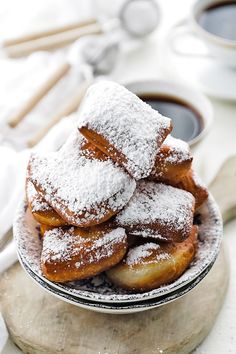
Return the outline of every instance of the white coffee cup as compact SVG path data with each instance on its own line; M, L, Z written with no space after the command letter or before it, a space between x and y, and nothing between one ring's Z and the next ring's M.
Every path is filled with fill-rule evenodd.
M215 35L202 28L198 22L198 18L201 13L206 9L213 5L221 4L229 0L198 0L191 9L189 17L172 28L168 39L171 45L172 50L176 52L181 55L190 55L211 56L218 60L222 63L231 67L236 68L236 41L223 38ZM206 46L208 50L208 53L193 53L184 51L179 49L176 45L177 42L181 37L191 34L201 40Z
M198 142L206 135L210 128L213 120L213 109L211 103L208 98L198 91L188 86L169 81L163 80L140 80L138 81L131 81L124 84L129 90L139 96L146 95L150 95L165 96L172 97L176 99L186 103L186 105L193 108L201 116L202 122L202 128L199 134L187 143L192 146Z

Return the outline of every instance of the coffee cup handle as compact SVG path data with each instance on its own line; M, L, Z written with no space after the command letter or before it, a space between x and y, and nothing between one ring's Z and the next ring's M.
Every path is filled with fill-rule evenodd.
M186 56L206 58L210 58L211 56L209 52L205 51L206 52L195 51L195 52L182 49L182 51L177 45L178 41L182 38L189 36L193 37L195 41L199 42L202 46L203 43L199 37L197 35L191 28L187 19L184 19L178 23L173 27L172 28L167 37L167 39L170 49L176 54L182 56Z

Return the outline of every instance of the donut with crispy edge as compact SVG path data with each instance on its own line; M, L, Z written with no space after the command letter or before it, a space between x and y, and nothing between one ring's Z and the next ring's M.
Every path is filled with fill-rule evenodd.
M96 275L106 270L120 262L124 256L127 250L127 237L124 229L120 228L113 229L105 224L85 229L72 227L68 228L55 228L44 232L43 241L43 245L41 257L41 266L44 276L51 281L60 282L64 282L88 278Z
M158 244L151 242L136 246L130 248L125 258L117 265L106 272L109 279L115 285L128 290L138 292L143 292L151 290L172 282L178 278L187 269L194 257L197 247L197 238L198 230L197 226L193 226L189 236L183 243L166 243Z

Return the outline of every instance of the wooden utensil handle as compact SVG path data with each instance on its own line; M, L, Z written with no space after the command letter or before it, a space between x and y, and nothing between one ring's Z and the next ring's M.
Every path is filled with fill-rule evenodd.
M32 40L18 44L6 47L5 50L8 56L14 58L18 57L25 56L35 51L46 50L53 50L65 46L86 35L97 34L102 33L102 26L98 23L93 23L95 24L88 25L80 28L76 28L68 31L45 37Z
M209 187L211 192L215 198L220 208L222 215L224 223L225 223L235 217L236 217L236 156L232 156L225 161L219 170L219 171Z
M9 118L8 123L12 128L16 127L24 118L36 105L50 90L62 77L64 77L70 68L70 64L68 63L62 63L52 75L37 89L34 93L25 103L16 114Z
M46 37L64 32L83 27L89 25L94 24L98 21L97 20L92 18L83 21L77 22L54 28L28 34L19 37L6 40L2 43L4 48L15 45L30 41L44 37Z
M34 146L47 134L50 129L64 117L76 111L79 106L90 83L89 81L84 81L86 82L83 82L75 93L68 101L52 118L47 125L42 128L33 138L33 139L29 140L27 144L30 148Z

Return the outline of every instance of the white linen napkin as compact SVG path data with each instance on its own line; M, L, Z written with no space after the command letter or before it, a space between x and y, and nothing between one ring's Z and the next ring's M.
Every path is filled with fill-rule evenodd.
M24 194L24 185L26 169L31 150L27 150L17 153L12 148L0 147L0 163L1 167L0 174L0 187L1 191L0 206L0 241L3 236L12 225L14 215L17 205L23 196ZM39 144L33 149L42 152L57 150L66 139L74 127L74 122L73 115L69 117L65 118L53 128L51 130ZM16 251L14 242L11 241L0 254L0 273L3 272L13 264L17 259ZM2 352L8 337L8 333L0 312L0 353Z
M0 66L0 75L1 79L0 86L0 246L1 239L7 230L11 227L16 207L24 192L25 169L30 153L26 148L26 141L30 138L48 121L55 111L71 94L80 81L78 73L72 70L50 93L24 120L17 128L11 129L7 126L6 121L30 95L34 90L65 58L63 53L57 53L53 54L40 52L32 54L27 58L12 60L3 57L1 51ZM94 7L90 7L90 0L73 0L69 2L64 0L57 0L34 2L30 0L23 0L19 2L14 0L10 0L1 4L0 13L0 20L1 26L0 41L34 31L75 22L92 16L91 11ZM41 151L49 151L56 150L70 132L73 118L66 118L54 128L50 132L36 148ZM0 254L0 273L16 261L15 245L11 242ZM0 353L5 350L4 346L8 337L6 327L0 313Z
M80 82L79 75L72 72L55 87L47 96L24 120L16 129L10 129L7 125L7 120L12 112L20 106L40 83L60 62L62 58L61 55L55 54L51 55L47 53L38 53L19 61L0 59L0 74L1 78L0 93L1 100L0 105L0 244L6 232L11 228L14 216L18 203L24 195L24 188L26 168L31 151L25 148L27 139L40 129L51 116L55 110L55 107L59 107L63 100L67 100L70 95ZM69 117L64 119L52 129L48 134L34 149L42 152L57 150L69 134L72 128L73 117ZM0 275L17 260L15 245L12 240L0 253ZM0 313L0 353L4 350L4 346L8 335L5 325Z
M26 170L27 164L31 151L30 149L24 150L18 153L7 147L0 147L0 161L1 167L0 184L0 188L2 191L0 201L0 242L1 239L11 227L18 202L23 198ZM47 151L53 151L57 150L67 137L71 131L73 126L73 116L64 119L52 129L42 141L35 147L34 151L46 152ZM16 259L16 255L14 251L14 247L10 243L0 254L0 273L9 267Z

